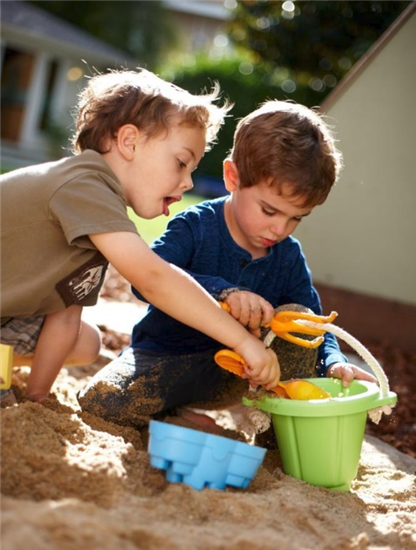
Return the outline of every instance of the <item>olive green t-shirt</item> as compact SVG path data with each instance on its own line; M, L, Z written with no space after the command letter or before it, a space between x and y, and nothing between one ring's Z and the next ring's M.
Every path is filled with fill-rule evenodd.
M126 231L137 233L135 226L128 216L127 207L119 181L102 157L95 151L87 150L80 154L57 161L15 170L0 178L1 233L1 314L2 322L11 317L29 317L61 310L72 304L87 306L96 304L108 262L98 251L89 238L90 234Z

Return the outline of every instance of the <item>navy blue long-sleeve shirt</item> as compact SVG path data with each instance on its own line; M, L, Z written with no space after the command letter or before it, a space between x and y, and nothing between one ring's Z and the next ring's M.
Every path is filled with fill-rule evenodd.
M312 283L311 275L299 241L290 236L273 246L267 256L253 260L250 253L235 243L226 225L224 214L225 196L193 206L178 214L170 221L164 234L152 244L152 249L163 259L185 270L191 275L216 299L220 299L222 292L234 288L248 290L261 296L272 304L273 308L290 303L296 303L307 307L317 314L323 314L319 296ZM211 349L215 352L222 345L205 335L177 321L149 304L146 316L132 329L132 347L144 349L163 354L190 354ZM326 370L332 363L347 360L340 350L335 337L328 332L318 351L319 374L325 375ZM134 287L133 292L139 299L145 300Z

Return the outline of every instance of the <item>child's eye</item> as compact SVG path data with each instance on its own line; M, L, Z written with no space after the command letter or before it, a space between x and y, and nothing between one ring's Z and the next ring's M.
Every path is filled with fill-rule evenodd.
M262 208L262 212L266 215L268 216L272 216L275 215L275 211L271 211L267 210L264 208Z
M182 161L183 160L177 159L178 160L178 164L180 168L186 168L187 164Z

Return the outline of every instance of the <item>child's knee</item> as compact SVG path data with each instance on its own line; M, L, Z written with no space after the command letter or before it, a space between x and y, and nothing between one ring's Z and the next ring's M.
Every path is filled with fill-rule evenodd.
M102 343L101 334L98 327L89 324L82 320L79 334L73 353L73 363L84 365L88 365L94 362L97 358L100 352Z
M89 342L89 348L92 360L96 359L100 352L102 344L102 340L101 333L98 328L98 327L94 325L90 325L86 323L82 322L82 326L81 330L85 330L88 334L87 335Z

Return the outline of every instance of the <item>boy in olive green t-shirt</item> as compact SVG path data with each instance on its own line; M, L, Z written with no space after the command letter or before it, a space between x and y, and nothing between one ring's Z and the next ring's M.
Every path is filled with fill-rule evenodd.
M221 308L214 299L184 272L159 258L141 239L127 214L127 207L131 207L138 216L148 219L169 214L169 206L193 186L191 174L215 137L228 109L214 104L218 97L217 88L210 94L195 96L166 82L145 70L137 72L117 71L92 77L80 95L73 143L75 155L58 161L17 170L1 177L1 241L2 251L1 274L1 342L15 346L14 364L32 364L26 393L30 399L41 402L47 397L53 383L63 364L85 365L93 361L100 349L99 331L81 320L82 307L96 304L108 261L151 303L171 316L234 349L246 359L245 376L254 383L272 387L278 383L280 371L276 355ZM273 315L273 308L266 303L258 324L269 322Z

